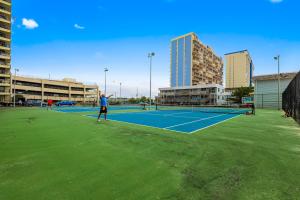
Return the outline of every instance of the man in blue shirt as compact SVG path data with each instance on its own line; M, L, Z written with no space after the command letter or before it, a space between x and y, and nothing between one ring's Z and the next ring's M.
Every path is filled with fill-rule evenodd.
M104 113L105 119L106 121L107 119L107 111L108 99L112 96L114 95L111 95L108 97L105 96L105 94L102 94L100 98L100 110L97 121L99 122L100 120L101 114Z

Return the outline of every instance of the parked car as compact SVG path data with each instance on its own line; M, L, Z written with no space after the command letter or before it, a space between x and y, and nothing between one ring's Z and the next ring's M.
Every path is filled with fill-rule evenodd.
M24 102L24 106L31 107L35 107L40 106L45 107L48 105L46 103L39 100L28 100Z
M59 106L73 106L77 103L73 101L61 101L59 102L58 102L54 105Z

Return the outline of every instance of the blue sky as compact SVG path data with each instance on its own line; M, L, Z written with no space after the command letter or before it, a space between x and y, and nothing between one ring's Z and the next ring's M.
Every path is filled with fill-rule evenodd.
M218 55L222 56L226 53L239 50L248 49L254 61L256 75L276 72L276 64L273 59L273 55L282 54L282 72L298 71L300 67L300 19L299 12L300 2L296 0L191 0L93 0L86 1L37 0L13 0L13 55L12 68L20 68L20 74L46 77L50 76L54 79L69 77L86 82L96 82L104 89L104 68L109 67L108 80L108 93L118 92L118 84L122 81L123 93L127 96L135 96L138 87L140 95L147 95L149 91L149 72L147 53L151 51L157 52L153 62L153 93L157 93L157 88L169 86L169 65L170 60L169 43L173 37L190 32L195 32L204 43L212 47Z

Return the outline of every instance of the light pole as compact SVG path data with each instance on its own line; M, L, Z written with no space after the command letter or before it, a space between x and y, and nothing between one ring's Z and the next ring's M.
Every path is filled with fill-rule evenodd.
M150 61L150 97L149 104L149 108L151 111L152 97L152 58L156 55L154 54L156 53L152 52L148 54L148 57Z
M14 77L15 78L14 83L14 94L13 98L14 96L13 101L14 105L13 103L14 107L17 105L15 105L16 99L15 100L16 94L16 76L18 71L19 73L19 69L14 69L15 72Z
M109 71L108 68L106 68L104 69L105 75L105 96L107 91L106 89L107 89L106 81L107 77L106 79L106 73Z
M273 58L276 60L277 60L278 68L278 110L280 110L280 55L277 56Z
M120 93L119 97L121 102L122 102L122 100L121 97L122 99L121 95L122 95L121 91L122 83L120 81Z

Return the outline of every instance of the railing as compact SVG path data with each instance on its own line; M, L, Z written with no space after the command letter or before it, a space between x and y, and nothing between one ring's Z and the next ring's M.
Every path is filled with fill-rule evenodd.
M0 65L4 65L9 66L11 65L8 63L0 62Z
M0 28L4 28L5 29L10 30L10 27L6 26L0 25Z
M0 71L0 75L9 75L11 74L5 71Z
M5 7L1 6L0 5L0 9L5 11L10 12L10 10L7 10Z
M0 47L1 46L5 47L10 48L10 45L4 43L0 43Z
M0 83L3 84L10 84L10 81L2 80L0 80Z
M10 54L2 53L0 53L0 56L5 56L10 57Z
M1 15L0 14L0 19L3 19L9 21L5 16Z

